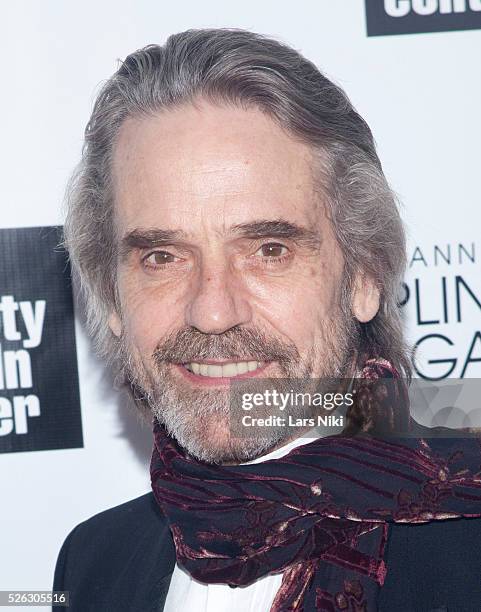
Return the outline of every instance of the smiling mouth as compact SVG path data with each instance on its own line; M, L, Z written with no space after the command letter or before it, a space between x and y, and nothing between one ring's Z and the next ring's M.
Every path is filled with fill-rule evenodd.
M197 362L192 362L181 364L180 365L192 374L202 377L211 378L231 378L247 374L263 368L267 363L253 360L248 361L236 361L219 363Z

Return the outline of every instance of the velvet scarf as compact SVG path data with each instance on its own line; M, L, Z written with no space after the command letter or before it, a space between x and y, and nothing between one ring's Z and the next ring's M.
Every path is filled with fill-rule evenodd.
M481 516L481 445L479 437L378 437L364 433L348 437L342 434L320 438L294 449L284 457L250 465L222 466L200 462L185 454L160 424L154 425L154 445L151 467L152 488L157 501L168 520L176 549L177 561L193 578L205 583L220 583L236 587L248 585L268 574L283 573L282 582L271 608L271 612L302 611L375 611L379 591L389 570L383 559L389 524L393 522L421 523L442 519ZM365 362L355 401L375 405L379 379L392 378L396 384L384 387L383 406L391 407L391 415L407 409L407 395L405 385L387 361L378 359Z

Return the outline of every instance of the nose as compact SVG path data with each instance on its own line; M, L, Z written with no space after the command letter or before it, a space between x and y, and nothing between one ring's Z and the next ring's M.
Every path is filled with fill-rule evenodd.
M251 320L252 313L240 280L235 272L229 269L227 265L210 265L204 264L199 272L198 278L194 284L186 309L186 324L193 327L206 334L220 334L238 325L245 324Z

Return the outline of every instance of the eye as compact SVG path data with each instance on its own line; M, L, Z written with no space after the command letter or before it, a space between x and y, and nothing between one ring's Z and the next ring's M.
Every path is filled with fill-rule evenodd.
M144 263L149 266L154 267L164 266L168 264L174 263L178 258L173 255L167 251L158 251L160 250L152 252L143 259Z
M288 253L288 248L280 243L276 243L272 242L273 243L267 243L261 246L256 253L263 257L270 258L276 258L284 256Z

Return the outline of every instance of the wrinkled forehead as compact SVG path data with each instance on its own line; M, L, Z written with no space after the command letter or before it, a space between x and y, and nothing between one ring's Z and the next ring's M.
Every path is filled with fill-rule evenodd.
M296 140L279 127L274 121L258 110L226 106L216 106L204 102L165 111L154 116L140 119L128 119L121 128L114 152L113 167L116 229L124 231L137 226L174 228L180 226L187 231L194 231L199 222L218 232L227 226L251 222L254 218L273 219L287 219L296 224L312 224L319 220L319 196L315 193L313 175L315 165L313 153L307 145Z

